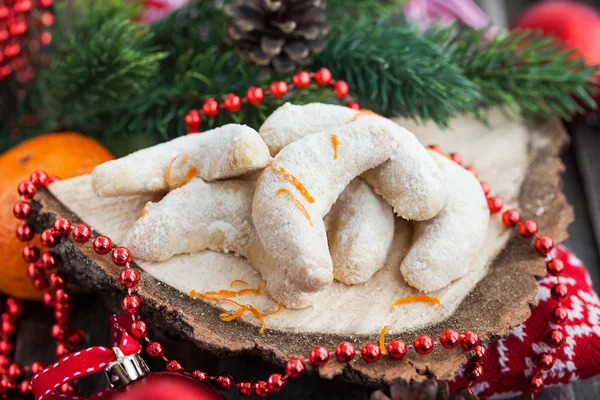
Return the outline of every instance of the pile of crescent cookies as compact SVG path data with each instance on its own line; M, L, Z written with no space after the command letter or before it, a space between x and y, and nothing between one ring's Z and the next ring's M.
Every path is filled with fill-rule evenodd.
M135 258L160 262L176 255L211 250L235 253L245 258L264 278L268 295L287 308L304 308L314 303L315 293L327 287L334 279L349 286L364 283L383 267L392 243L397 217L412 221L414 234L411 247L399 266L403 277L409 285L425 293L443 288L466 274L473 258L484 244L490 216L484 192L474 175L443 155L426 149L412 133L390 120L365 110L357 111L346 107L315 103L301 106L286 104L275 111L256 132L248 126L232 124L198 134L184 136L100 165L93 172L93 187L98 196L117 196L144 193L167 193L160 201L147 203L140 218L127 233L122 245L129 248Z

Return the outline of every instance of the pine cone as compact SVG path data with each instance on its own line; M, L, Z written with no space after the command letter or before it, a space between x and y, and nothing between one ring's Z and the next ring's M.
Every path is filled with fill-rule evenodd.
M268 67L278 72L292 72L297 65L307 65L312 62L311 55L321 52L325 45L324 35L330 30L325 20L325 0L236 0L225 5L225 12L233 18L232 25L228 28L227 41L235 47L243 59L264 67Z
M396 380L390 385L389 396L380 390L373 392L369 400L478 400L477 396L470 394L467 389L462 389L454 393L450 394L447 382L443 381L438 381L431 378L421 383L413 381L409 383L403 380Z

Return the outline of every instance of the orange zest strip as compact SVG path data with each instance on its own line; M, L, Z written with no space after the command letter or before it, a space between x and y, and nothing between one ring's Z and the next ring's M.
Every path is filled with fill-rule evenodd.
M339 140L338 136L334 134L331 134L331 141L334 153L333 152L333 156L334 160L337 160L338 156L338 152Z
M347 123L355 122L357 120L361 117L366 116L380 116L380 115L370 110L366 109L360 109L358 113L350 120Z
M256 317L262 324L261 328L259 330L259 334L264 334L264 330L266 329L266 323L263 316L258 309L251 305L249 305L247 306L252 314L256 316Z
M393 309L403 304L419 302L427 302L436 304L439 307L441 303L439 299L433 297L422 295L418 296L410 296L398 299L392 304L392 309Z
M266 313L263 314L263 317L268 316L274 315L278 313L282 310L282 305L280 304L276 305L278 306L276 310L272 312Z
M248 307L244 306L242 306L239 310L232 314L231 315L227 313L221 313L219 316L221 320L225 322L229 322L239 318L247 311L248 311Z
M385 338L389 326L385 325L381 330L379 339L379 343L380 351L384 354L386 353Z
M170 161L167 171L167 182L170 187L172 184L171 170L175 161L181 156L181 154L176 156ZM185 159L186 164L189 158L189 157L186 153L184 156L186 158Z
M232 287L237 284L240 284L247 285L247 282L243 280L234 280L230 283L230 287Z
M276 172L282 176L292 184L305 198L309 203L313 203L316 201L313 197L308 191L304 185L292 174L283 167L277 164L275 160L271 160L268 162L268 166L272 167Z
M259 284L257 288L250 288L242 289L238 291L224 290L214 291L210 291L202 293L198 293L194 292L196 297L209 298L222 298L235 297L243 295L252 293L257 294L262 294L262 288Z
M143 219L148 213L148 211L145 207L142 211L141 218Z
M187 179L186 183L188 183L195 177L198 170L198 169L197 165L193 164L191 164L191 166L187 174Z
M277 195L279 195L283 193L285 193L293 200L296 207L300 209L301 210L303 214L309 222L312 227L314 225L313 224L309 214L305 207L302 204L293 194L291 191L286 188L281 188L277 190Z

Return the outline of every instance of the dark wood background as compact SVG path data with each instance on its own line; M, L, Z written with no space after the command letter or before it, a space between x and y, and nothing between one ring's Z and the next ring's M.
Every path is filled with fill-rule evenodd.
M571 140L564 149L563 160L567 168L563 176L565 193L575 212L575 221L569 228L570 237L565 244L581 258L588 267L596 289L600 288L600 129L584 123L569 125ZM271 372L281 372L281 368L269 364L256 357L250 356L218 357L198 349L192 344L172 336L164 338L169 357L181 360L188 370L198 368L213 374L227 372L239 379L265 379ZM50 363L54 358L54 342L48 334L53 321L51 311L38 304L27 304L18 326L18 337L15 355L16 361L25 365L39 359ZM329 381L306 375L303 379L291 380L287 390L283 393L268 397L275 400L284 399L329 399L366 400L373 389L347 383L339 379ZM76 325L85 329L89 336L88 344L108 345L109 329L108 317L111 313L104 304L102 294L76 296ZM572 399L585 400L600 399L600 376L589 380L545 390L538 398L543 399ZM89 394L106 386L106 380L102 375L91 378L84 378L79 384L80 394ZM163 370L163 365L150 363L151 369L155 371ZM226 394L229 399L241 398L233 391Z

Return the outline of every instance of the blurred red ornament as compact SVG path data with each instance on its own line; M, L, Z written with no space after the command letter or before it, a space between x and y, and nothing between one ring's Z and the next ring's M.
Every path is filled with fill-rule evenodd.
M164 372L162 373L153 373L131 384L126 386L124 390L116 393L110 397L110 400L171 400L175 398L178 400L225 400L225 397L216 389L203 382L186 375L176 373Z

